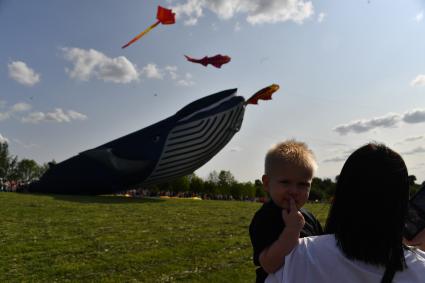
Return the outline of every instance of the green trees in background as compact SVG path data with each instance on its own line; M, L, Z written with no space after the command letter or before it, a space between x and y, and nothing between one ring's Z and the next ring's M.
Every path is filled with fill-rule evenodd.
M267 193L264 191L262 182L258 179L253 182L238 182L230 171L221 170L220 172L212 171L205 180L193 173L190 175L179 178L173 181L147 188L141 188L150 191L155 195L162 194L168 192L172 195L201 196L204 198L217 199L250 200L267 197ZM337 176L334 180L327 178L322 179L317 177L313 178L309 199L311 201L327 202L331 201L336 189ZM421 185L415 183L416 179L415 175L410 175L409 178L411 195L418 191Z
M16 166L17 162L17 158L15 157L10 156L8 145L6 142L0 142L0 176L3 180L7 180L12 176L13 176Z
M189 183L190 191L197 195L205 191L205 187L203 179L202 179L194 174L189 175L188 180L189 178Z
M329 178L322 179L320 178L314 177L312 182L309 199L312 200L324 201L328 201L331 199L335 192L336 187L336 183L334 182Z
M315 200L322 201L330 201L335 193L336 188L336 184L339 176L337 175L334 182L328 178L322 179L315 177L312 182L309 199L315 201ZM410 195L413 195L420 189L421 185L414 183L417 179L415 175L409 175L408 177L410 189ZM425 186L425 181L421 184Z
M15 179L20 180L26 183L39 178L42 172L43 168L37 164L34 160L28 159L22 159L17 163L16 168L16 174Z
M18 182L27 183L39 178L48 168L48 164L39 165L33 160L29 159L25 159L19 160L16 156L12 156L9 152L9 150L7 142L0 142L0 179L4 182L12 182L10 181Z
M238 182L230 171L222 170L220 172L212 171L205 180L193 173L187 176L176 179L172 181L145 188L135 188L137 189L146 190L150 192L154 195L165 193L169 193L173 195L200 196L204 198L217 199L230 199L241 200L252 199L256 197L266 196L262 188L262 184L260 180L256 180L255 183L249 182Z
M417 180L416 176L412 175L409 175L408 178L409 178L410 192L410 196L412 196L419 190L421 186L425 185L425 181L420 185L415 183L416 179Z
M208 176L205 180L193 173L191 175L179 178L171 182L164 183L147 188L141 188L150 191L155 195L165 193L171 193L171 195L193 195L202 196L203 198L220 199L251 200L257 198L264 198L268 195L264 190L261 180L257 179L253 182L238 182L234 176L230 171L222 170L218 172L214 170ZM310 198L312 200L326 201L330 199L335 189L335 184L329 179L314 178Z

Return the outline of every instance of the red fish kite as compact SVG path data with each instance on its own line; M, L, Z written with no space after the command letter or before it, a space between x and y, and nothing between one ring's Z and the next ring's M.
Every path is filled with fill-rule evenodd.
M160 6L158 6L157 15L157 22L139 34L121 48L125 48L127 47L139 39L155 27L160 23L166 25L174 24L175 22L175 13L173 13L171 9L167 9Z
M219 54L212 57L210 57L206 56L201 59L195 59L185 55L185 56L188 61L201 64L206 67L209 63L210 64L217 68L221 68L222 65L227 63L231 61L231 58L228 56Z
M250 104L258 104L258 100L271 100L272 98L272 94L278 90L280 85L274 84L271 85L266 87L262 89L257 92L252 96L245 102L245 105Z

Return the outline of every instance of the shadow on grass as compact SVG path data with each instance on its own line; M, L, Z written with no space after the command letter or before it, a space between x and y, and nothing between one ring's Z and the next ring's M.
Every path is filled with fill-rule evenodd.
M107 195L71 195L51 194L31 193L27 193L30 195L49 196L57 200L73 202L84 203L97 203L112 204L117 203L115 204L130 203L157 203L164 202L164 200L159 198L153 198L149 197L143 198L136 198L123 196Z

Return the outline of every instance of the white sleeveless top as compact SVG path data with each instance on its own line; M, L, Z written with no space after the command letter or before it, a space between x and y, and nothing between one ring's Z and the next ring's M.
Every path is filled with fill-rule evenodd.
M362 262L348 259L337 246L334 235L323 235L319 236L307 237L299 239L299 243L290 254L285 257L285 265L273 274L269 274L265 282L268 283L290 283L333 282L356 283L380 283L385 270L383 267L379 267ZM425 283L425 252L412 248L413 251L406 250L405 255L406 263L408 268L400 272L396 272L393 281L395 283Z

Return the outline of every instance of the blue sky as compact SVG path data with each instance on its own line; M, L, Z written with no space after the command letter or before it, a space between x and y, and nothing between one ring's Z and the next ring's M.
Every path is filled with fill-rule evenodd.
M0 0L0 140L7 140L12 154L42 163L54 159L59 162L76 154L152 124L173 114L187 104L206 95L230 88L238 88L238 94L247 98L261 88L276 82L281 87L271 101L260 101L259 105L247 107L241 130L219 154L195 173L204 178L213 170L230 170L239 181L252 181L262 176L264 154L271 145L283 139L294 138L306 142L315 152L319 165L318 176L334 178L339 172L345 159L353 149L371 140L383 142L402 154L408 166L409 173L417 176L419 183L425 179L425 1L385 0L357 1L253 0L95 1L59 1L51 0L25 1ZM158 5L173 9L178 15L175 25L160 25L125 50L120 47L154 22ZM229 55L233 60L219 69L186 62L184 54L197 58L218 54Z

